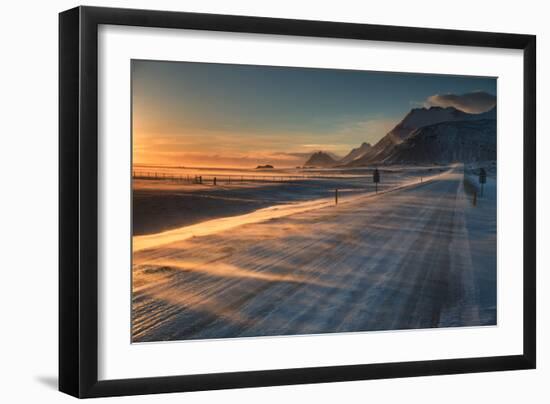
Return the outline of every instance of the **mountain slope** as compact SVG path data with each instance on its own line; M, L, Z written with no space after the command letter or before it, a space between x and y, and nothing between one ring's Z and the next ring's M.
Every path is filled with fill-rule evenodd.
M392 150L381 162L389 164L422 163L437 164L446 164L456 162L470 162L496 160L496 120L490 119L485 120L469 121L444 122L423 127L415 131L403 142L395 146Z
M308 160L304 164L304 166L321 167L331 167L337 164L337 160L333 159L329 154L321 151L313 153Z
M366 154L368 150L372 147L370 143L364 142L357 148L352 149L347 155L338 162L340 164L346 164L352 161L362 157Z
M378 163L385 161L392 152L394 148L405 140L416 130L423 127L436 124L443 122L466 121L488 119L496 119L496 108L481 114L470 114L456 109L452 107L443 108L439 107L432 107L428 108L417 108L410 111L401 122L380 140L376 145L372 147L361 157L346 164L348 166L361 166Z

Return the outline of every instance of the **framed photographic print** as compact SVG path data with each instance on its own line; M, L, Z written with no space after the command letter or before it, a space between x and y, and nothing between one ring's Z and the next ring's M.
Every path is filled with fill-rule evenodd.
M536 355L535 224L535 36L525 35L157 11L80 7L60 13L60 390L78 398L477 372L534 368Z

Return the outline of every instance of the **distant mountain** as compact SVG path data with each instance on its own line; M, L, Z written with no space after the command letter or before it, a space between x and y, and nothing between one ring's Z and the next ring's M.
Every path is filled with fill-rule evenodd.
M328 155L334 160L337 162L341 160L341 156L338 155L334 153L329 151L325 151L324 153Z
M346 164L361 157L372 147L370 143L363 142L358 148L356 148L352 149L345 157L338 161L338 164Z
M496 120L496 108L480 114L470 114L451 107L444 108L440 107L431 107L429 108L418 108L412 109L398 125L397 125L376 144L360 157L349 162L345 166L365 166L384 162L393 151L395 147L403 142L414 132L418 129L428 126L444 122L466 121L481 120L485 119Z
M426 126L416 130L400 144L396 145L390 153L384 158L383 163L392 164L419 163L433 163L444 164L456 162L472 162L492 160L496 160L496 120L492 119L475 120L469 120L444 122Z
M327 153L322 151L318 151L320 152L313 153L308 160L304 164L304 166L321 167L331 167L337 164L338 161L336 160Z

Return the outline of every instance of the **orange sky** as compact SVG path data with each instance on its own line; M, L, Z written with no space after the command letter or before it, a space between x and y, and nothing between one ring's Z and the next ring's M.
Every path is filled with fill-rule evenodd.
M316 69L181 62L167 62L132 60L132 114L133 160L135 164L152 164L194 167L244 167L253 168L261 164L270 164L280 168L303 165L311 153L321 150L343 156L363 142L375 143L397 124L411 108L422 105L435 94L459 93L481 90L496 94L496 83L495 79L460 76L428 75L324 69ZM444 101L456 102L451 98Z
M135 164L151 164L178 165L200 167L254 167L260 164L270 164L279 167L292 167L303 164L311 153L321 150L328 151L340 156L344 156L353 148L359 146L355 143L319 143L316 134L306 133L274 134L255 137L251 134L195 129L188 129L193 135L182 136L182 132L175 128L168 127L161 130L150 130L136 124L133 131L133 159ZM395 125L395 121L373 121L359 129L364 135L366 126L371 133L386 133ZM289 138L300 138L300 143L289 142ZM356 130L350 127L349 131Z

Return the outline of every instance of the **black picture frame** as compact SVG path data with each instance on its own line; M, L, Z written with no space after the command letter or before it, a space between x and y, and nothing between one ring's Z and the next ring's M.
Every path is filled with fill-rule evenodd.
M59 18L59 350L59 390L79 398L283 385L494 371L536 368L536 165L535 159L536 85L536 36L528 35L403 27L317 21L110 8L78 7L60 13ZM349 39L517 49L523 50L524 63L523 128L524 163L523 214L524 223L523 300L523 353L519 355L473 358L256 371L98 381L98 151L98 28L100 24L152 27Z

